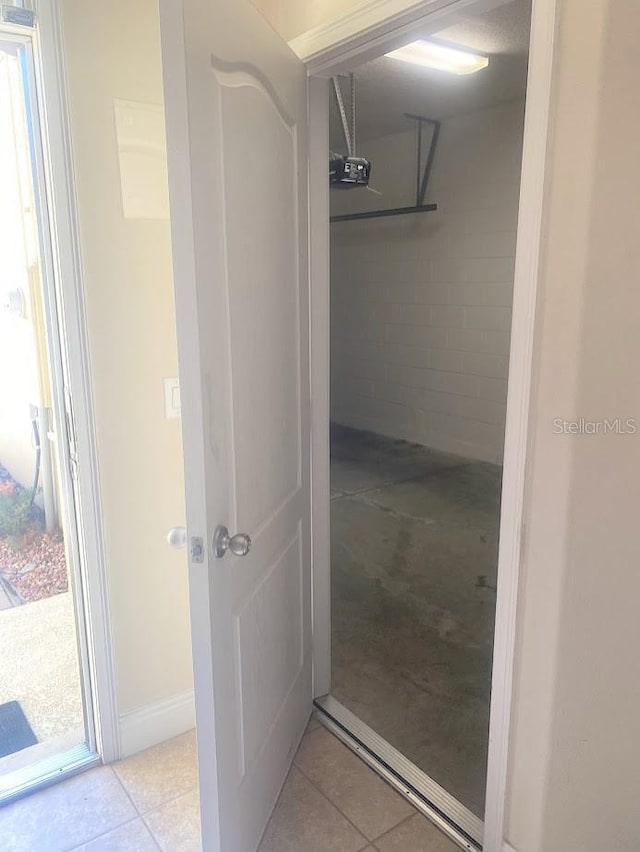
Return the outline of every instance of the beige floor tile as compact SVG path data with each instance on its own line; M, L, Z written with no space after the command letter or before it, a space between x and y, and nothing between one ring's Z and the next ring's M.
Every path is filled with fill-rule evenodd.
M138 810L144 813L196 787L198 783L196 749L194 732L189 732L124 760L114 765L114 769Z
M320 728L305 736L295 758L295 763L302 771L349 819L369 840L373 840L415 812L413 807L401 797L362 761L326 729Z
M447 837L432 823L420 814L416 815L391 831L382 838L376 840L375 846L380 852L459 852L459 847Z
M0 810L0 849L4 852L60 852L68 850L97 837L137 816L134 808L110 767L101 767L77 776L27 797Z
M367 844L366 840L322 794L294 767L290 772L259 848L259 852L355 852L364 848Z
M141 818L137 818L76 849L75 852L158 852L158 846Z
M309 721L306 729L306 733L310 733L320 727L321 725L317 718L315 713L313 713Z
M163 852L200 852L201 844L199 798L197 790L193 790L158 808L146 813L144 819L158 845Z

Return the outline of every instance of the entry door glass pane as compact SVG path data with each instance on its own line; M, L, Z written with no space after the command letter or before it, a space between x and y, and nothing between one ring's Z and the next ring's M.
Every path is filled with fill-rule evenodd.
M22 784L29 769L85 743L85 723L75 617L60 479L60 463L54 423L51 383L52 360L45 318L39 234L45 223L38 221L33 160L37 144L30 115L27 55L23 44L0 38L0 268L0 654L0 795L7 794L18 781Z

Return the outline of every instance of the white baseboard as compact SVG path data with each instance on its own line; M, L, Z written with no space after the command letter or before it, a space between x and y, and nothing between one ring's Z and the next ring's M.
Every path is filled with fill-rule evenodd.
M508 842L504 841L503 843L502 852L516 852L516 851Z
M192 729L195 725L194 692L190 690L128 713L124 714L120 717L120 756L124 758Z

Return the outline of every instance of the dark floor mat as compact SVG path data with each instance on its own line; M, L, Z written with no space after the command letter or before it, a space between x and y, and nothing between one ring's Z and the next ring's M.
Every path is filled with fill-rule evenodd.
M0 705L0 757L4 757L36 744L37 740L18 701L11 701Z

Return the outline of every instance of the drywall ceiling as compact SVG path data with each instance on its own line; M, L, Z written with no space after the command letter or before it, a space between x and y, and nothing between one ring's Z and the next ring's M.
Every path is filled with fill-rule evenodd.
M364 140L408 129L415 125L403 114L410 113L435 118L443 118L523 97L526 86L531 0L514 0L480 16L465 15L455 24L429 37L444 43L467 48L490 57L489 66L476 74L461 76L411 65L383 56L355 69L357 85L357 139ZM331 146L337 150L345 150L335 104L331 103ZM348 95L349 84L345 79L342 90ZM419 32L412 39L420 38Z

